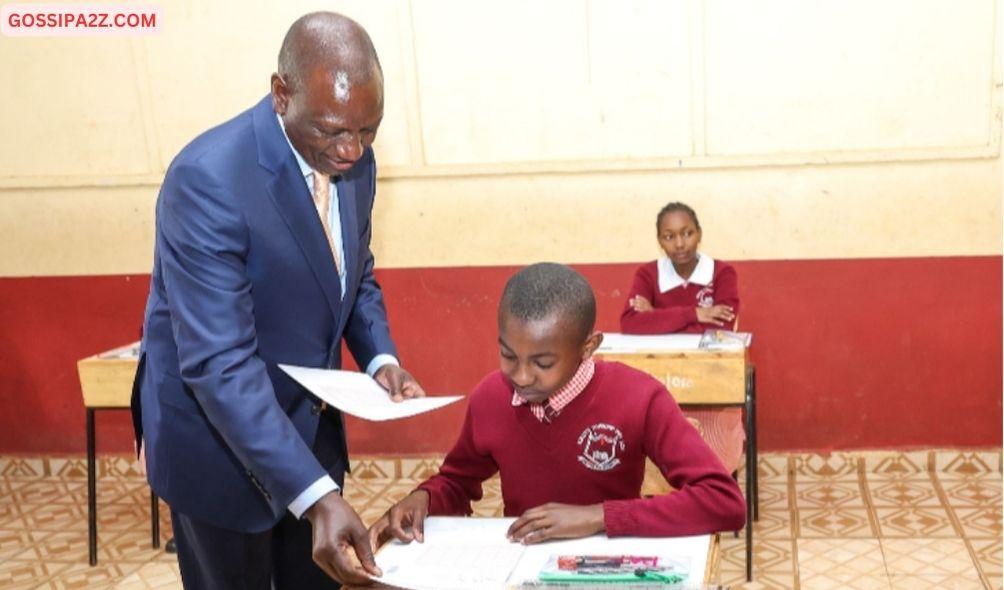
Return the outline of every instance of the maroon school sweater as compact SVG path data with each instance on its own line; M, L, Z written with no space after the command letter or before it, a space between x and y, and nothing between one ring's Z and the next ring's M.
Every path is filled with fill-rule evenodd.
M745 503L738 487L714 453L685 418L663 385L648 375L619 363L597 361L595 375L585 390L548 425L536 420L527 405L512 407L513 387L498 370L485 378L470 395L468 409L459 439L444 461L439 473L418 486L430 493L430 515L471 515L471 502L482 498L482 481L500 472L505 516L518 516L531 508L550 502L578 505L603 504L607 536L679 536L741 529L745 519ZM640 499L646 457L651 458L677 492L652 498Z
M715 260L712 282L708 286L691 283L660 293L657 266L657 261L650 262L637 269L620 321L622 333L633 334L702 333L707 329L718 328L712 324L705 324L697 322L696 309L701 301L706 305L726 304L732 307L738 318L739 312L739 301L736 272L730 264ZM649 312L637 312L630 306L630 299L637 295L641 295L650 301L655 309ZM734 322L729 322L720 328L734 330Z

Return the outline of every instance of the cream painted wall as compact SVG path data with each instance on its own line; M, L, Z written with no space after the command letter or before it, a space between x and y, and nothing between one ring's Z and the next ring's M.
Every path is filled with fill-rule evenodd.
M1001 254L1001 160L989 160L671 171L408 179L384 179L379 183L373 248L380 267L425 267L523 264L541 260L586 263L643 261L656 257L654 215L668 200L684 200L696 208L704 228L704 250L716 257L733 260L990 255ZM8 191L1 199L0 227L0 276L148 273L151 269L155 188L142 187Z
M10 84L0 122L0 276L149 273L152 254L153 201L169 160L194 135L246 108L266 93L279 43L289 23L308 10L333 7L361 21L374 38L385 70L387 105L377 147L381 176L376 224L375 250L381 267L517 264L544 258L576 262L623 262L653 257L652 216L667 199L686 199L701 213L707 251L726 259L760 259L1001 254L1001 98L997 0L852 0L836 3L772 0L750 3L710 0L644 1L586 0L462 2L455 0L303 2L164 1L164 33L146 38L56 39L0 38L0 63Z

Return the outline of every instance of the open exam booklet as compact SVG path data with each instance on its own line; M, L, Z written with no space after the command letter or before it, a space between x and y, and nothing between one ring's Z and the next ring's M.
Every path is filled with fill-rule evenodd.
M376 560L384 575L376 579L384 584L408 590L452 590L526 588L545 588L569 582L547 582L548 574L561 556L657 556L683 580L673 588L701 588L711 543L710 535L673 538L640 538L630 537L610 539L603 535L524 546L510 541L504 535L515 518L429 517L424 525L425 542L405 544L392 540L377 553Z
M375 380L365 373L303 367L280 364L280 368L321 400L348 414L372 421L382 421L398 419L413 416L440 408L460 400L464 396L441 396L410 399L395 403L388 393Z

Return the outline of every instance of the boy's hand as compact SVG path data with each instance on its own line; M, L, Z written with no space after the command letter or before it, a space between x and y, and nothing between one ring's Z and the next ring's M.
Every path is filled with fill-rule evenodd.
M649 312L654 310L654 308L650 301L641 295L636 295L629 300L631 307L637 312Z
M605 531L603 504L582 506L554 503L549 503L528 510L509 527L507 537L510 541L526 544L534 544L555 539L565 539L585 537Z
M697 307L696 312L697 318L700 323L705 323L719 326L723 326L725 322L730 322L735 319L734 310L729 306L723 304L720 304L709 307Z
M424 390L410 373L404 369L396 365L391 363L383 365L375 374L374 377L377 382L389 392L393 401L398 402L411 398L425 397L426 394Z
M424 490L416 490L392 507L376 522L369 528L369 539L374 552L382 545L392 537L404 543L409 543L414 540L420 543L424 542L424 521L428 513L429 501L429 493Z

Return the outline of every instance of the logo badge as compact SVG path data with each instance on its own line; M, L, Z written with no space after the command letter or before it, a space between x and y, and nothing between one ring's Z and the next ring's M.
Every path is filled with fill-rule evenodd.
M696 293L697 306L704 308L712 307L714 304L714 288L713 284L710 284Z
M585 429L579 437L577 443L581 449L581 453L578 458L579 462L589 469L597 471L609 471L621 463L618 454L624 451L625 447L624 439L621 431L614 426L604 423L598 423Z

